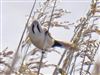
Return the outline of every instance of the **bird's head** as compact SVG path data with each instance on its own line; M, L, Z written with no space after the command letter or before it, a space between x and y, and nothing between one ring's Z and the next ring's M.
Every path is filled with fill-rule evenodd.
M41 25L38 20L33 20L32 25L31 23L31 28L34 34L36 32L37 34L37 32L41 33L42 31Z
M32 27L34 25L35 26L39 25L39 21L38 20L34 20L32 23Z

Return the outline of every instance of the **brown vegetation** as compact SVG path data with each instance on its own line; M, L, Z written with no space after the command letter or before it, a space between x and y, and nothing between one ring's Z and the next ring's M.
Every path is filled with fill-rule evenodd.
M100 75L100 62L95 63L94 71L93 69L91 72L90 68L94 66L95 58L95 56L99 49L100 44L100 40L93 38L93 35L96 34L99 36L100 36L100 27L99 29L100 23L98 25L97 21L100 20L100 1L98 0L92 0L91 5L91 7L86 14L86 16L85 17L81 17L76 23L78 24L76 25L67 21L62 21L64 22L57 21L64 16L66 15L64 14L68 14L71 12L66 12L66 10L62 9L58 9L56 5L56 7L52 13L53 14L51 14L49 9L52 9L53 6L50 5L56 1L54 0L48 0L41 4L40 3L40 8L39 8L35 11L33 16L29 18L22 36L17 50L14 54L14 52L10 50L8 52L8 48L4 49L1 53L0 51L0 66L3 66L1 67L0 68L0 75L9 75L13 74L18 75L37 75L37 72L39 72L40 75L46 75L39 71L38 70L40 69L41 71L41 68L46 68L51 67L55 68L55 69L52 75L58 75L58 73L61 73L61 75L75 75L76 71L78 75ZM72 49L64 50L63 54L62 54L60 59L58 63L59 64L47 64L48 61L41 61L40 63L40 57L41 59L40 53L41 55L41 50L40 50L36 48L32 49L34 48L30 46L30 41L24 41L26 40L22 38L27 36L23 35L28 33L27 32L26 30L27 30L29 22L32 22L29 20L30 18L33 19L39 19L42 25L46 28L48 28L50 22L50 27L63 27L69 29L70 29L70 25L72 25L75 27L74 32L74 34L71 40L69 40L77 46L77 49ZM24 49L24 53L25 52L23 57L21 61L20 67L18 70L15 70L16 63L18 62L21 57L20 54L21 51L22 53ZM54 49L49 50L45 51L45 53L51 53L55 52L59 54L60 54L60 52ZM10 63L3 59L12 60L12 62ZM46 58L48 58L44 55L43 54L43 59ZM51 16L52 16L52 19L50 21ZM35 4L34 2L33 9ZM41 65L41 66L38 65L42 64Z

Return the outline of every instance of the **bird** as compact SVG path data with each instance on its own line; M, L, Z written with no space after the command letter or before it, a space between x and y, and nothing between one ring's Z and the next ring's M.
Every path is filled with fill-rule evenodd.
M42 49L47 49L56 47L67 48L74 48L75 46L75 45L71 43L58 40L54 39L46 28L43 28L41 24L40 24L38 20L33 20L31 24L28 28L29 34L28 32L28 36L34 46L35 45L37 48Z

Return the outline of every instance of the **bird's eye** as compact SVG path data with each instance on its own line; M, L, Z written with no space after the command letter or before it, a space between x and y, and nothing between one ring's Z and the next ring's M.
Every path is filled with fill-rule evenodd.
M35 33L34 29L34 25L33 23L32 28L33 33Z

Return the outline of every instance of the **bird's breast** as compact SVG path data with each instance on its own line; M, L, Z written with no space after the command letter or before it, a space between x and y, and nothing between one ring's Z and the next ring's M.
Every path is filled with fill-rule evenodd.
M46 37L45 33L41 32L43 33L33 34L32 31L29 32L29 37L31 41L37 48L41 49L45 49L50 48L53 44L53 39L47 35Z

